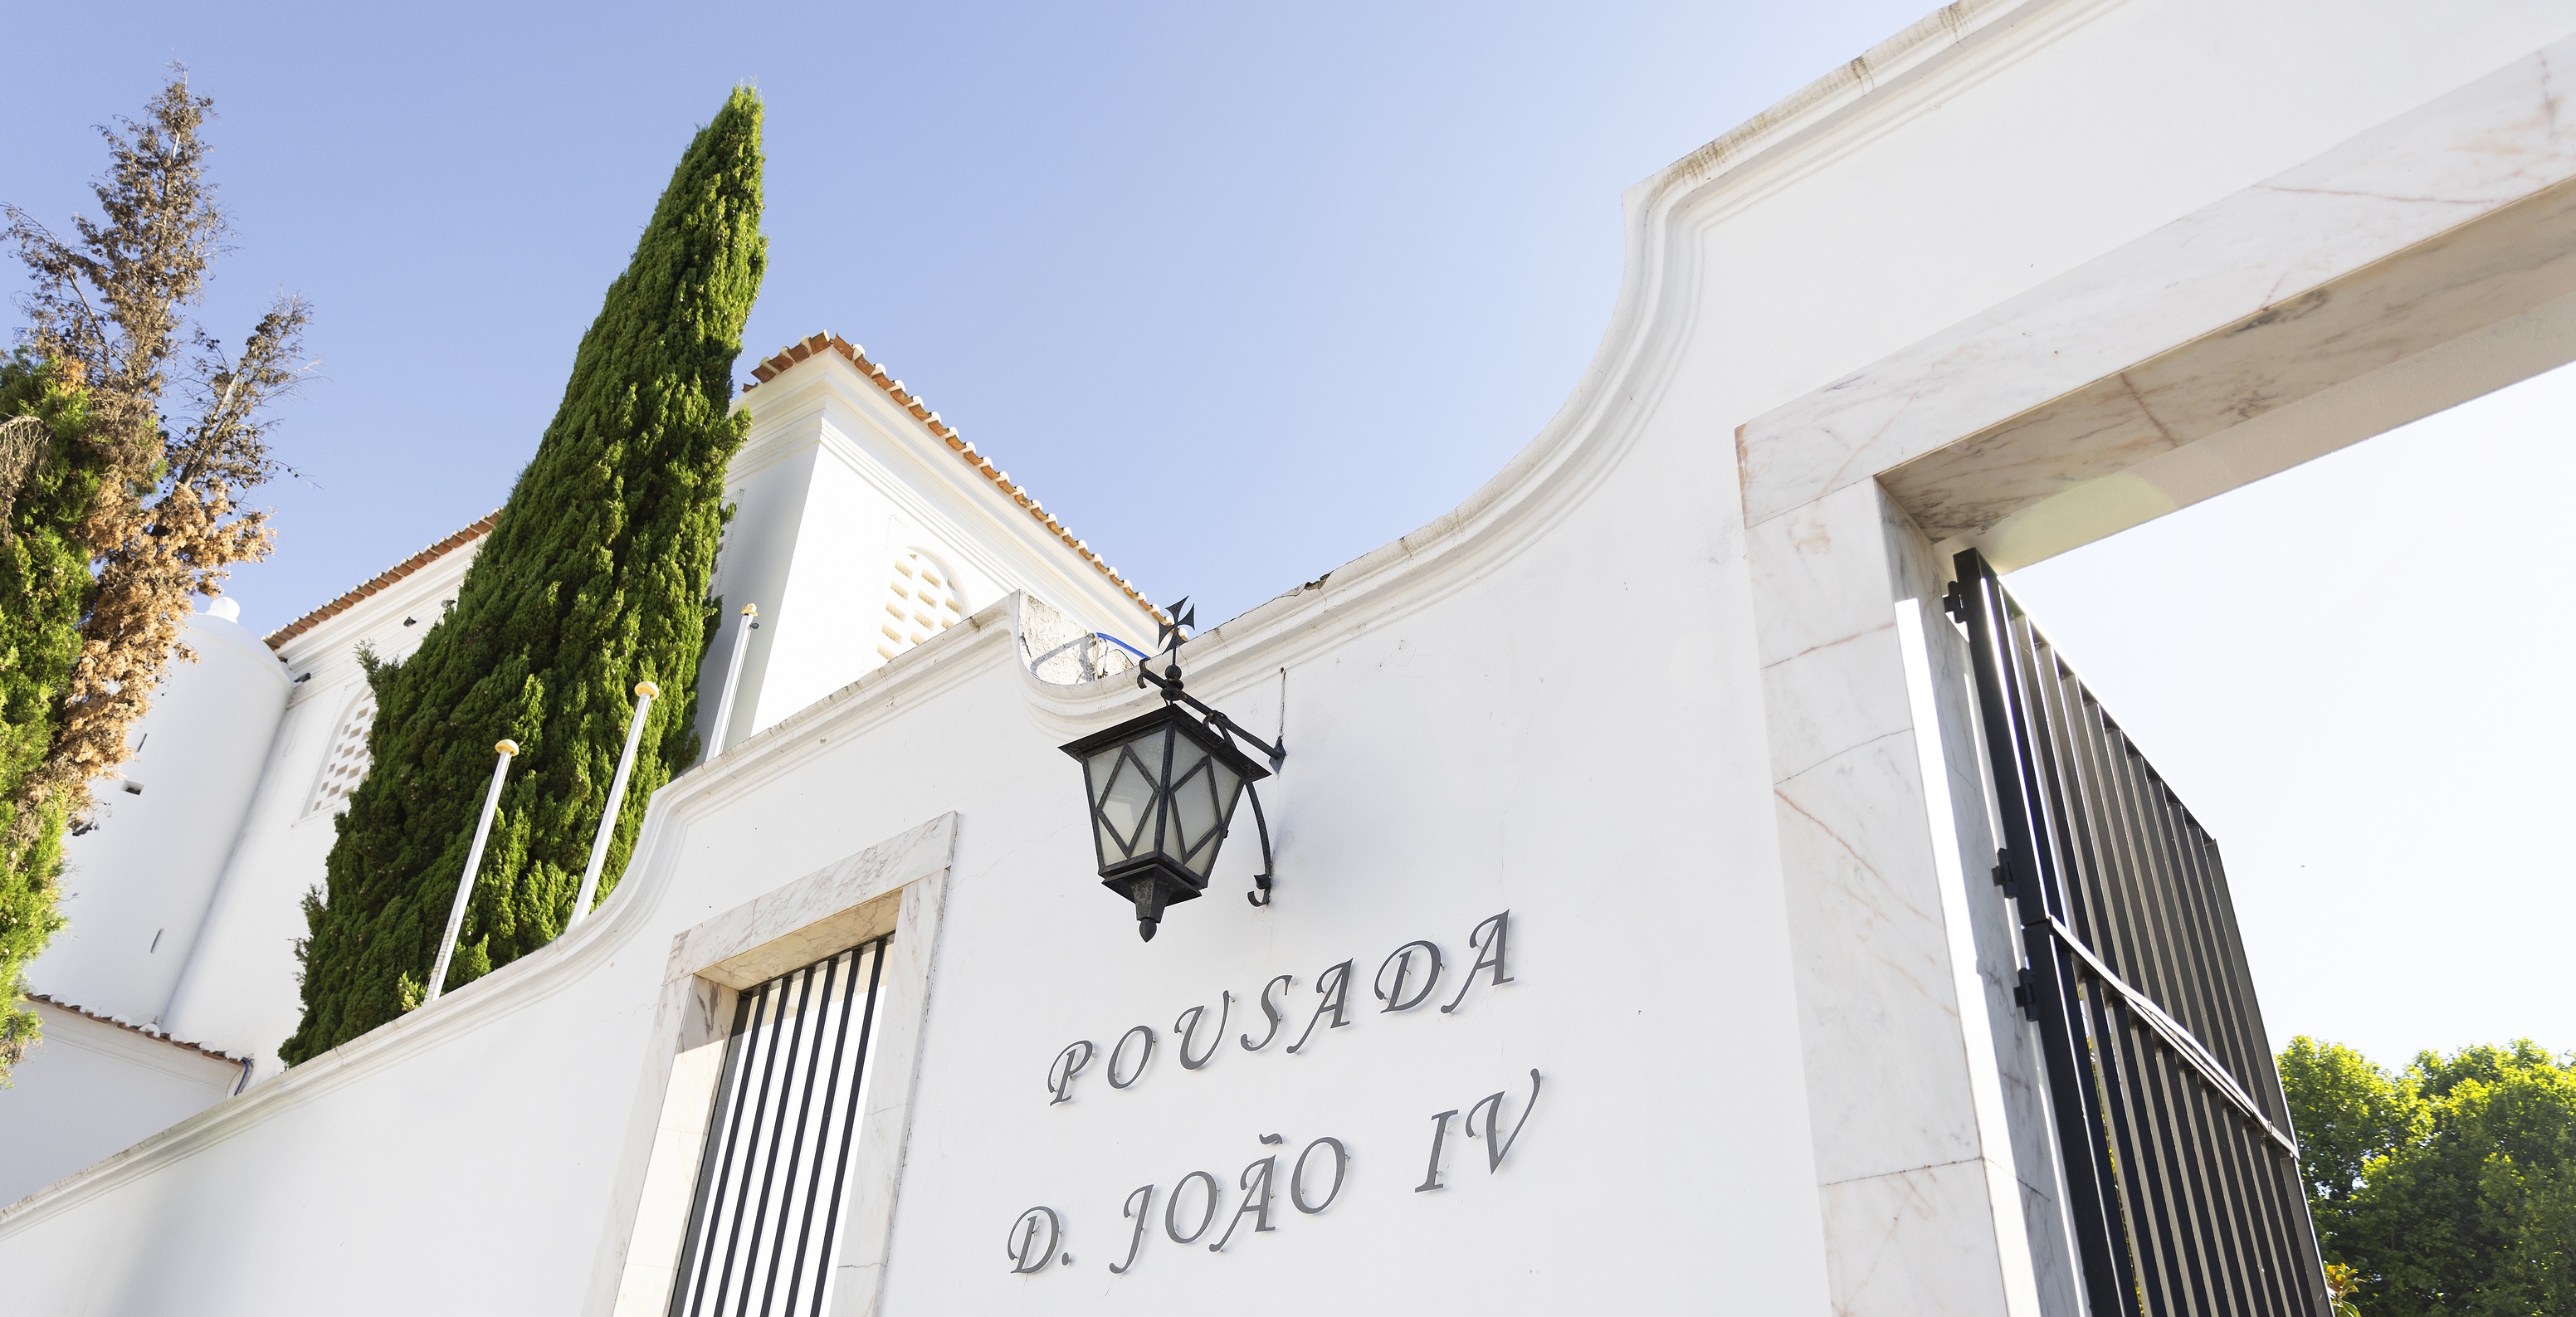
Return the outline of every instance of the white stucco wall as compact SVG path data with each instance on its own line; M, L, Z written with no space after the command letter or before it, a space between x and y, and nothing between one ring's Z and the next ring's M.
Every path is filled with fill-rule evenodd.
M408 656L455 590L478 542L462 546L289 640L266 661L291 692L262 755L235 778L245 799L236 812L236 837L220 853L221 874L169 1001L165 1024L177 1035L254 1060L253 1084L266 1082L283 1072L275 1050L294 1029L302 1013L292 946L308 932L300 904L306 892L321 884L341 805L311 807L337 732L366 688L357 655L362 646L390 660Z
M1628 280L1610 334L1564 411L1504 472L1448 517L1206 635L1188 651L1192 692L1265 731L1287 686L1289 763L1263 795L1278 847L1277 902L1241 901L1256 846L1238 826L1208 899L1175 907L1150 945L1093 876L1075 768L1055 747L1144 707L1132 684L1041 682L1024 660L1070 625L1009 601L769 724L656 795L636 866L598 917L555 945L171 1130L124 1158L0 1213L0 1249L29 1303L61 1312L449 1309L463 1291L507 1310L611 1312L666 1075L652 1061L674 937L878 842L958 816L917 1067L870 1081L909 1100L887 1266L845 1273L839 1312L1495 1311L2064 1312L2071 1292L2050 1241L2050 1186L1997 956L1992 887L1959 861L1985 845L1955 702L1956 652L1923 601L1941 571L1929 544L1865 478L1747 528L1737 427L2568 35L2576 11L2511 0L2452 6L2046 0L1953 7L1917 42L1630 192ZM1355 990L1351 1027L1181 1070L1168 1025L1231 990L1240 1034L1273 975L1295 974L1288 1028L1302 1031L1319 972L1347 958L1363 976L1403 941L1430 938L1462 970L1470 927L1509 908L1514 984L1473 990L1458 1014L1381 1015ZM1120 1202L1202 1168L1229 1186L1270 1135L1343 1138L1355 1158L1342 1200L1215 1255L1153 1237L1129 1276ZM1059 1047L1140 1024L1166 1035L1142 1081L1050 1107L1042 1076ZM1547 1086L1502 1168L1453 1131L1445 1190L1418 1194L1433 1116L1502 1090L1516 1118L1533 1067ZM1611 582L1638 621L1597 652L1522 634L1514 622ZM1071 1263L1013 1277L998 1246L1016 1214L1040 1203L1067 1214ZM473 1257L471 1286L386 1284L423 1255ZM805 566L802 534L778 536L761 561ZM1963 360L1958 387L1999 388Z
M65 840L66 894L59 909L69 922L26 973L34 989L113 1018L160 1027L237 835L287 699L290 679L263 644L228 616L197 611L188 620L183 638L198 659L168 663L150 712L135 725L121 779L102 779L91 788L100 805L91 830Z
M13 1068L11 1089L0 1090L0 1119L9 1133L0 1143L0 1197L14 1201L202 1111L236 1090L244 1076L238 1064L45 1002L37 1002L43 1037Z

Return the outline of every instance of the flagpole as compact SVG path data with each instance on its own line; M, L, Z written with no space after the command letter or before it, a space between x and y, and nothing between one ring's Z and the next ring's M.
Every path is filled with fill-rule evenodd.
M734 706L740 675L747 652L749 631L759 629L757 604L746 604L742 608L715 716L700 762L714 758L723 751Z
M592 905L621 812L623 797L627 787L650 705L659 692L654 682L638 682L634 690L637 698L621 757L610 786L607 799L573 909L566 925L567 932L582 920Z
M519 749L515 742L505 739L496 743L497 758L491 782L473 837L468 858L460 878L434 969L426 987L423 1004L436 1001L441 994L478 870L509 764Z

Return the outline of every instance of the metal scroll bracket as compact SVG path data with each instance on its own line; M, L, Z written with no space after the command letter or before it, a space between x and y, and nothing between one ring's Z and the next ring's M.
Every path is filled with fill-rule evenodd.
M1262 871L1253 878L1257 891L1246 893L1247 901L1256 908L1265 907L1271 903L1275 864L1273 860L1271 843L1257 789L1257 784L1247 783L1245 787L1254 814L1263 852Z

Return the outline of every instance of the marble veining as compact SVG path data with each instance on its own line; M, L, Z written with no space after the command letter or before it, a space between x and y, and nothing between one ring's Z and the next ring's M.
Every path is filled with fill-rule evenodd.
M1969 1158L1830 1183L1823 1187L1832 1308L1837 1317L1939 1317L1948 1313L1984 1317L2010 1311L1997 1258L1977 1243L1991 1212L1986 1193L1987 1170L1981 1159Z
M2037 456L2041 480L2069 455L2100 452L2096 472L2187 441L2177 419L2264 404L2259 380L2120 379L2121 374L2168 347L2211 335L2257 333L2341 310L2329 283L2576 178L2576 134L2561 122L2552 68L2576 68L2576 38L2554 44L2290 170L2229 197L1747 424L1738 437L1747 521L1757 524L2083 389L2095 390L2050 433L2057 451ZM2398 281L2384 291L2382 312L2406 310L2411 298L2476 315L2482 297L2510 286L2510 271L2479 268L2473 258L2425 287ZM2327 358L2378 361L2405 349L2405 334L2379 341L2356 326L2326 338ZM2544 227L2551 207L2545 202L2531 222Z

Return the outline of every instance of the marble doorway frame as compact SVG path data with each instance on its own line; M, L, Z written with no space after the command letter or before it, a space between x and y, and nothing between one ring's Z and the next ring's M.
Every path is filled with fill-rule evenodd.
M2576 68L2576 39L2555 43L1735 429L1814 1150L1835 1313L1855 1316L1936 1312L2073 1313L2080 1310L2037 1049L2010 998L2019 959L2003 899L1986 877L1995 848L1963 639L1940 610L1952 551L1975 545L2005 570L2047 558L2576 359L2576 132L2558 132L2550 70Z

